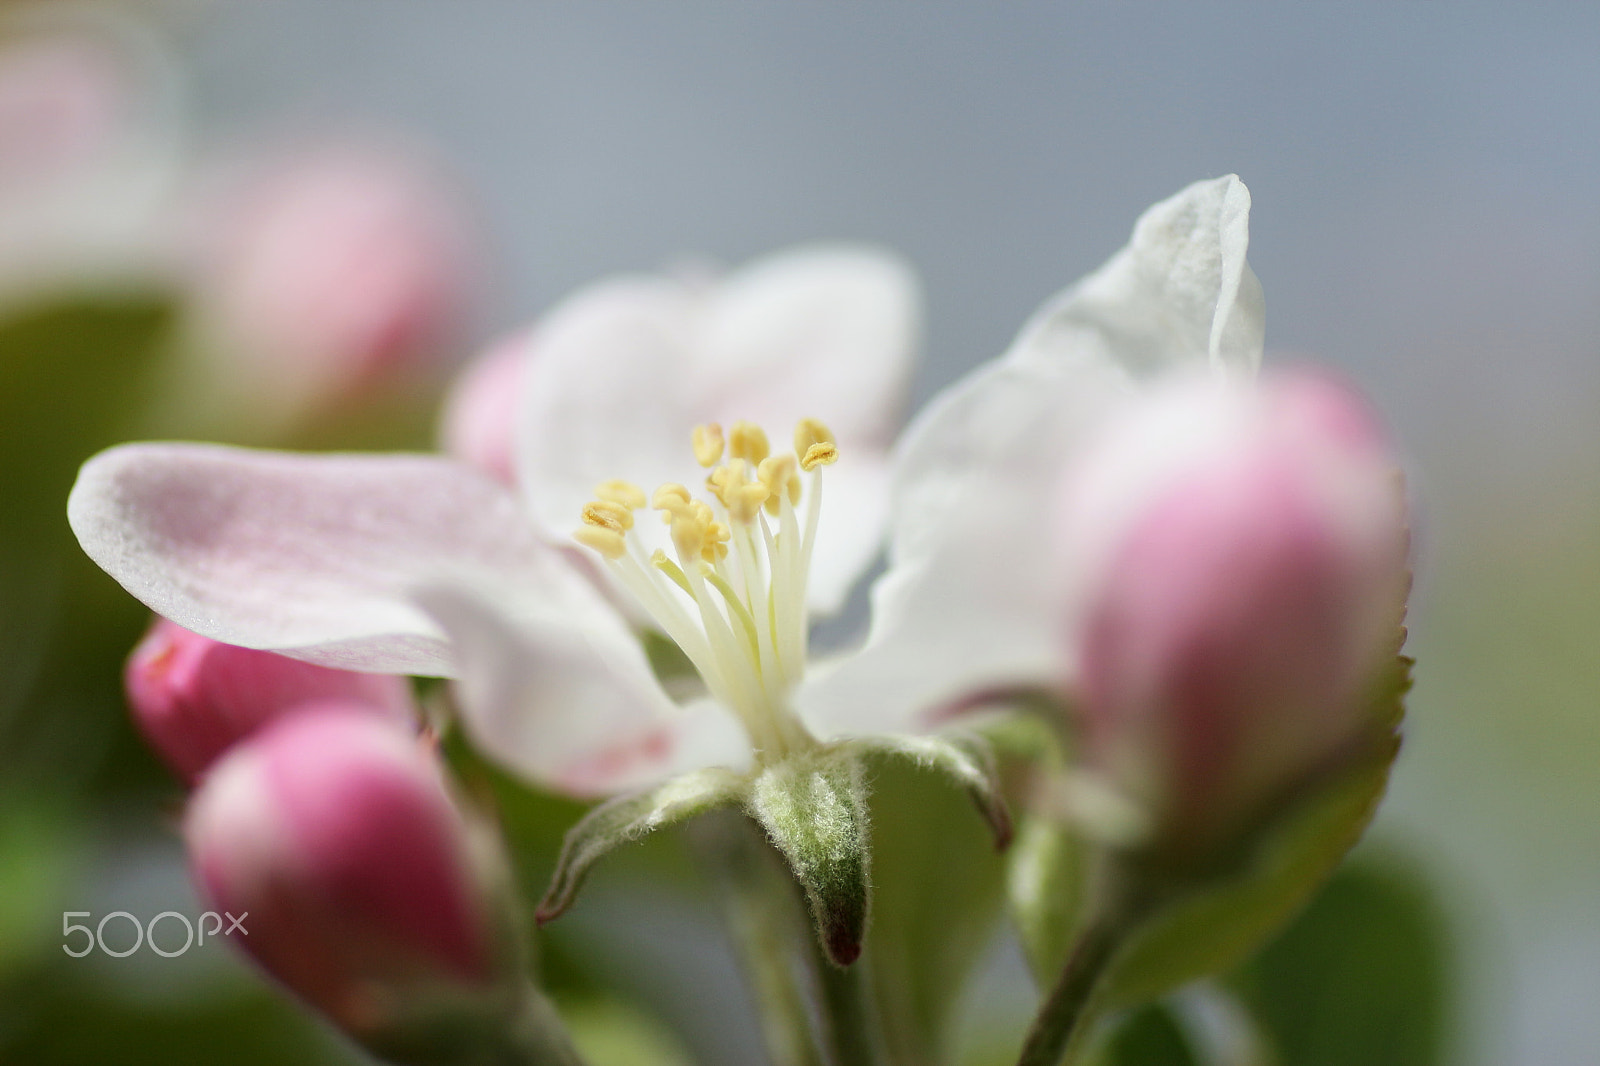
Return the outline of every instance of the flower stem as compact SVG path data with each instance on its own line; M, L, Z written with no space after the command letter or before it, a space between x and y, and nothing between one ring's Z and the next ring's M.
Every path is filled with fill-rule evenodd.
M884 1061L881 1038L863 962L859 961L847 968L840 968L829 960L812 936L814 962L819 988L824 1037L830 1066L880 1066Z
M774 1066L827 1066L813 1033L810 994L805 982L804 946L813 936L808 924L797 920L792 882L746 817L713 813L691 826L692 840L717 873L728 923L755 997L768 1053Z
M1090 1008L1101 976L1129 934L1149 912L1151 900L1128 880L1113 875L1105 878L1087 920L1077 936L1061 974L1037 1014L1025 1042L1017 1066L1059 1066L1079 1043L1094 1015Z

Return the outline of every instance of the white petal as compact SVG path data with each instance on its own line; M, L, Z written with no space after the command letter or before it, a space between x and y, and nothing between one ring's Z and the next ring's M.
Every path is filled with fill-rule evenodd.
M622 477L650 490L666 481L697 485L702 473L693 461L689 438L694 426L706 422L754 421L768 429L775 448L786 448L794 425L803 416L827 422L840 443L841 461L867 471L880 462L896 422L916 339L918 303L915 281L901 262L881 252L840 247L816 247L768 257L716 283L644 278L623 278L588 288L566 301L537 328L530 342L519 445L519 476L538 519L551 537L566 537L599 481ZM827 563L834 580L813 595L819 610L843 600L835 585L857 578L876 552L853 550L844 562ZM878 536L871 514L863 514L853 540Z
M536 782L572 795L595 796L644 787L674 774L713 765L742 769L751 761L750 744L730 714L708 700L681 708L670 701L653 675L636 636L585 581L581 588L542 609L526 610L513 620L496 610L485 597L459 585L418 589L416 598L451 636L461 655L462 673L456 689L463 719L477 746L488 756Z
M874 621L866 650L801 695L803 713L828 719L834 728L856 731L856 722L877 721L876 728L898 728L943 700L987 686L1041 681L1059 667L1059 592L1049 549L1051 490L1088 435L1145 380L1186 368L1209 367L1220 376L1252 375L1261 355L1262 305L1259 285L1245 260L1249 194L1232 176L1196 184L1144 212L1128 245L1091 276L1044 305L1001 359L979 368L941 394L915 419L895 454L890 568L873 588Z
M227 643L275 650L324 665L377 672L448 675L454 669L450 649L436 625L404 597L420 580L455 578L493 581L507 599L539 599L565 565L535 538L513 494L462 464L431 456L294 455L205 445L137 444L110 449L86 463L68 501L69 519L86 553L151 609L189 629Z
M1103 266L1044 307L1022 333L1011 354L1014 358L1047 360L1096 358L1114 362L1144 380L1169 370L1208 366L1222 376L1249 378L1260 364L1264 331L1264 307L1260 284L1247 263L1249 191L1235 175L1196 183L1147 210L1136 223L1130 243Z
M887 252L859 247L821 245L799 248L760 259L728 277L717 290L703 345L696 348L694 373L709 394L721 400L719 418L753 420L772 433L774 448L786 448L795 422L814 416L827 424L839 440L843 457L864 446L886 447L898 429L906 384L918 341L920 298L915 276L907 265Z
M814 615L831 615L841 610L858 580L881 553L890 510L890 481L888 461L883 457L862 455L857 451L822 469L823 501L807 590L809 604Z

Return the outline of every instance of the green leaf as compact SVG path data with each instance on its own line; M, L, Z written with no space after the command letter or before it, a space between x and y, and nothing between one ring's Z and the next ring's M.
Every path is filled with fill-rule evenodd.
M1238 963L1301 907L1330 874L1366 829L1384 792L1400 740L1393 730L1402 715L1402 699L1409 686L1409 660L1401 657L1386 679L1375 702L1374 720L1379 726L1378 741L1345 771L1286 810L1262 835L1234 869L1207 881L1162 908L1133 935L1109 969L1100 989L1103 1005L1124 1006L1150 1001L1194 978L1222 971Z
M1231 980L1277 1047L1280 1066L1435 1066L1442 1061L1449 968L1447 933L1428 887L1409 866L1392 857L1361 856L1339 870L1304 912Z
M830 961L842 967L854 962L860 953L870 906L870 850L867 799L860 758L846 751L821 749L793 756L765 768L754 780L748 799L748 811L787 860L796 879L805 893L822 946Z
M935 736L870 736L851 741L847 746L853 751L904 758L923 769L941 774L966 791L990 827L997 850L1005 850L1013 839L1013 824L1002 792L994 748L985 738L971 734L951 732Z
M534 916L540 926L560 916L571 906L589 869L601 858L621 844L634 841L651 832L717 808L739 803L749 784L744 776L722 768L710 768L678 776L646 792L617 797L596 806L568 831L559 854L553 879Z

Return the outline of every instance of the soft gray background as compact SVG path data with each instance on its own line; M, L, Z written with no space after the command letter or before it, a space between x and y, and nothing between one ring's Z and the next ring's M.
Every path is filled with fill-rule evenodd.
M1600 758L1595 562L1600 433L1600 8L1589 5L1077 5L881 3L495 3L460 0L238 0L191 23L204 139L221 144L263 127L374 122L431 140L478 198L500 267L485 333L529 319L571 287L611 270L661 266L692 252L731 262L795 240L835 237L881 240L911 256L927 279L929 356L916 400L996 352L1038 302L1113 252L1142 208L1195 179L1235 170L1254 193L1251 258L1267 292L1269 349L1313 355L1352 372L1388 412L1414 459L1425 551L1413 646L1423 658L1408 751L1379 833L1426 858L1463 934L1462 1062L1589 1064L1600 1044L1600 842L1594 828Z

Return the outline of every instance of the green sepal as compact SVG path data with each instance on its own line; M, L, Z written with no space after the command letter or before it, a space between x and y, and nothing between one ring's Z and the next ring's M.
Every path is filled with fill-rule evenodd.
M831 962L841 967L849 966L860 954L870 907L870 851L867 795L861 759L847 749L823 749L795 755L764 768L756 777L748 794L748 812L784 857L805 894L823 950Z
M745 776L723 768L708 768L675 777L658 786L642 792L613 798L593 808L565 834L550 886L534 913L539 926L559 917L571 906L590 867L617 846L639 839L653 831L719 808L741 803L750 784Z
M1003 795L993 746L984 737L965 733L947 733L933 736L871 736L849 741L847 747L853 751L905 758L922 768L941 774L966 791L991 829L997 850L1005 850L1013 840L1013 824Z
M1089 849L1075 826L1048 814L1029 814L1020 823L1017 838L1006 857L1006 888L1008 908L1032 975L1041 988L1049 988L1065 964L1086 900Z
M1398 656L1374 697L1369 740L1336 772L1300 798L1262 831L1234 867L1178 894L1153 914L1129 940L1107 972L1100 989L1102 1005L1115 1008L1150 1001L1195 978L1227 969L1243 960L1306 903L1363 834L1383 795L1400 742L1397 729L1403 714L1403 698L1410 685L1410 659Z

